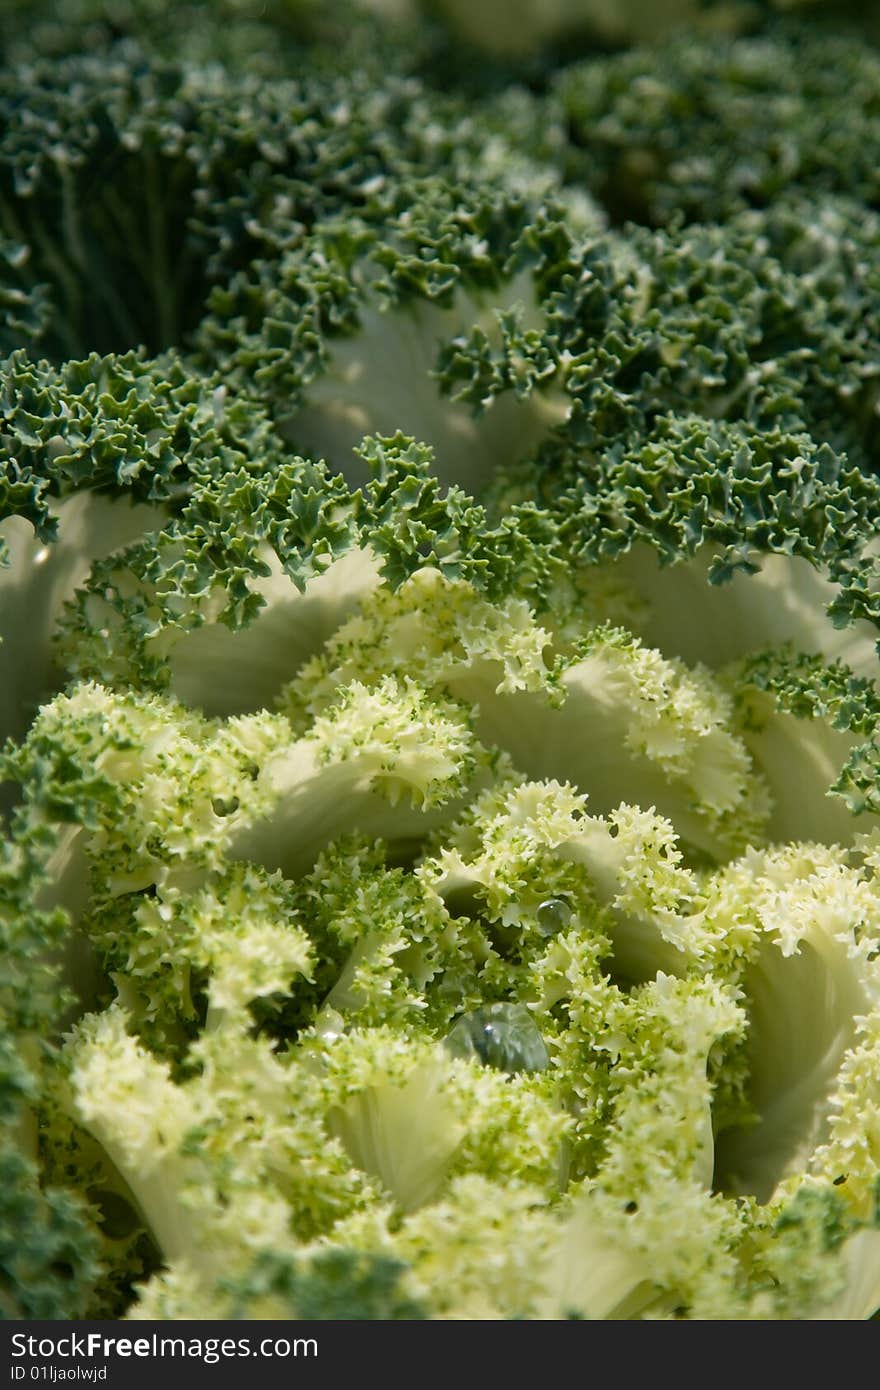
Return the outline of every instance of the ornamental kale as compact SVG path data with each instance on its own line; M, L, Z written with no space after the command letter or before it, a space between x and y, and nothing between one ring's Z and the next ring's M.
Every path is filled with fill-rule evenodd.
M170 19L154 0L8 4L0 30L0 718L3 742L0 859L0 1316L7 1318L868 1319L880 1310L880 576L876 534L880 521L880 62L870 29L823 6L672 3L663 6L572 0L527 5L520 25L496 4L187 0Z

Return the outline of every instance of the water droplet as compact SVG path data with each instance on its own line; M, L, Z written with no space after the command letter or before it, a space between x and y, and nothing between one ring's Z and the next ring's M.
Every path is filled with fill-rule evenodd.
M315 1033L326 1044L331 1044L344 1034L346 1030L345 1019L339 1012L329 1007L325 1007L319 1014L315 1021Z
M493 1003L479 1008L458 1018L443 1044L453 1056L474 1059L509 1074L545 1070L549 1064L549 1052L533 1017L524 1004Z
M538 907L536 917L538 930L541 935L547 937L554 935L568 927L571 921L572 915L571 909L564 898L556 897L543 901Z

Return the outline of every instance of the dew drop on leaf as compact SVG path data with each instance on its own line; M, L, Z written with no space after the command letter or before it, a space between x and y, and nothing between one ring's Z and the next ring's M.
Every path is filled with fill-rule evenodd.
M568 927L571 921L572 913L568 904L564 898L554 897L543 901L538 907L536 915L537 929L542 936L548 937L554 935Z
M493 1003L479 1008L460 1017L444 1041L444 1045L453 1056L474 1059L509 1074L545 1070L550 1062L546 1045L534 1019L524 1004Z

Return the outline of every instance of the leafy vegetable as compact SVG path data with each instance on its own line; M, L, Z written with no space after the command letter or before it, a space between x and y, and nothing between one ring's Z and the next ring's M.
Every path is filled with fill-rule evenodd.
M781 21L766 7L712 7L684 33L638 29L636 6L536 6L518 51L498 37L497 8L271 5L184 5L168 24L150 0L73 0L4 18L0 137L0 464L3 842L0 863L1 1314L10 1318L866 1319L880 1309L880 852L878 642L876 50L857 26L830 41L823 7ZM695 19L682 4L660 26Z

